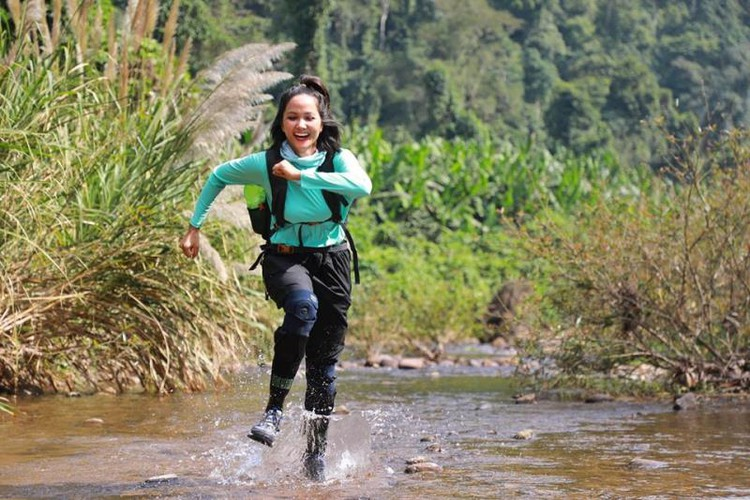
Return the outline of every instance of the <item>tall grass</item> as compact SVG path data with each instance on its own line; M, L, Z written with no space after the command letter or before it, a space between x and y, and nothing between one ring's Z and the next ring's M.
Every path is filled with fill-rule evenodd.
M135 386L166 393L177 388L200 389L209 379L221 380L221 370L253 348L248 335L266 330L255 308L233 284L221 284L211 271L186 260L178 253L177 240L187 223L181 214L187 191L192 191L202 165L193 145L211 128L205 107L200 115L188 113L199 94L184 71L184 59L172 38L165 50L151 51L154 13L158 2L132 2L116 37L112 28L114 22L102 15L86 15L85 2L54 11L55 26L63 26L57 46L47 45L47 38L37 35L47 27L45 20L26 23L22 9L14 19L18 31L3 28L0 43L0 171L0 357L0 390L127 390ZM254 68L258 73L283 51L283 47L267 51L268 57ZM277 74L252 87L256 92L285 76ZM107 65L93 64L101 53L108 54ZM102 25L110 26L108 37L96 37ZM256 108L263 98L247 104Z

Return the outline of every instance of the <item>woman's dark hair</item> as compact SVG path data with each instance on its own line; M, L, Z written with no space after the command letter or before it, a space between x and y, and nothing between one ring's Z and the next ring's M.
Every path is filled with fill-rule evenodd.
M299 78L299 83L289 88L280 96L277 113L271 127L272 147L280 147L286 138L282 128L283 115L290 100L297 95L306 94L315 97L318 103L318 109L322 123L322 129L317 141L317 149L329 152L337 152L340 148L341 126L333 117L330 108L330 98L328 90L319 77L304 75Z

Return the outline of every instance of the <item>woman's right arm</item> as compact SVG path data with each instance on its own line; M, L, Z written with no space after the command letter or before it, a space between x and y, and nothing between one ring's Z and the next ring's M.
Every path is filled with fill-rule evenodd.
M227 185L236 184L253 184L260 185L267 189L267 181L265 157L265 152L260 152L238 159L229 161L214 168L202 189L195 206L188 230L182 239L180 245L185 255L190 258L196 257L198 253L200 228L204 223L213 202L218 195Z

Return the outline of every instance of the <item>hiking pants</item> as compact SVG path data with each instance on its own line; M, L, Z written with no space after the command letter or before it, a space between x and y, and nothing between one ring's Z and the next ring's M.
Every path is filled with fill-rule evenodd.
M347 315L351 302L350 254L347 245L338 245L328 250L306 253L282 254L267 252L263 259L263 279L269 296L279 308L285 308L284 323L275 331L271 383L271 401L275 399L282 402L291 387L302 360L306 359L306 370L307 385L305 397L305 409L321 415L330 415L333 409L336 392L335 383L335 366L344 347L345 335L348 326Z

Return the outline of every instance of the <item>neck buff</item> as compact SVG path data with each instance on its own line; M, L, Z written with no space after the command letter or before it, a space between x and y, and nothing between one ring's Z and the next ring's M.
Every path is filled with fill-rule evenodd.
M318 151L312 155L304 157L299 157L293 150L286 140L284 141L281 147L280 151L282 158L289 161L299 168L306 169L304 168L317 167L323 163L326 155L325 151Z

